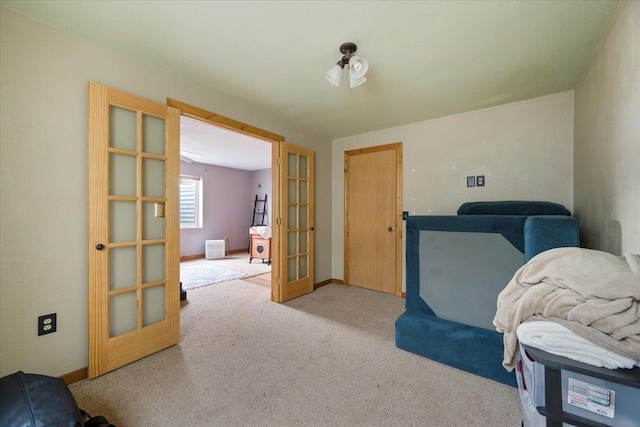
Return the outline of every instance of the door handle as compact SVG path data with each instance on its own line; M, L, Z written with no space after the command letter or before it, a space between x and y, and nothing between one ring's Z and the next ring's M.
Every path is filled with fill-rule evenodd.
M97 244L96 247L97 250L100 251L104 249L106 247L102 244Z
M389 226L387 230L390 232L394 231L394 227L393 226Z

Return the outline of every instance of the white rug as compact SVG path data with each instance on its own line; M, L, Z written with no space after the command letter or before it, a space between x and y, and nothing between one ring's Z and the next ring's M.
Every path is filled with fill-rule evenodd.
M182 283L182 289L187 290L201 287L230 280L239 279L249 276L249 273L232 270L214 265L214 261L202 260L181 263L180 270L180 280Z

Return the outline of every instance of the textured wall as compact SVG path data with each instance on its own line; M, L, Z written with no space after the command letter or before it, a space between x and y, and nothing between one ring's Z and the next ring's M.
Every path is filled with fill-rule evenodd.
M343 278L344 153L347 150L403 141L403 209L413 214L453 215L462 202L488 200L545 200L559 203L572 210L573 200L573 91L533 99L354 136L333 140L333 200L332 277ZM467 175L486 175L486 187L466 188Z
M0 29L0 98L2 102L0 136L0 376L20 370L52 375L61 375L87 366L87 202L88 80L96 81L162 103L170 97L285 136L288 141L316 150L318 212L316 248L316 282L330 278L330 152L330 141L312 134L269 114L100 46L84 41L2 7ZM58 332L37 337L37 315L58 312Z
M619 255L625 252L640 253L640 1L620 2L612 19L575 91L575 149L574 194L575 214L580 219L581 233L581 244L586 247L605 251Z
M253 172L197 163L187 163L181 162L181 174L202 177L203 201L203 228L181 229L180 256L204 254L205 248L205 241L221 239L227 236L229 240L229 245L226 249L240 249L249 247L248 229L251 223L252 199L252 185Z
M272 217L272 169L265 169L252 172L251 195L253 201L257 194L259 199L264 199L264 196L267 195L267 214L265 217L265 224L271 225Z

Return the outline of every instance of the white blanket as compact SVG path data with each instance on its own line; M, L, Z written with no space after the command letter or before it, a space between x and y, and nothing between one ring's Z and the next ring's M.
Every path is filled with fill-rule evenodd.
M592 343L576 334L567 328L555 322L543 321L530 321L521 324L517 329L517 337L521 343L547 352L556 355L565 357L594 366L603 367L611 369L625 368L629 369L636 365L640 366L636 360L615 353Z
M540 253L517 271L512 279L498 297L496 314L493 322L497 330L504 333L504 355L503 366L509 371L513 369L518 348L516 330L521 323L532 320L548 320L561 324L592 343L629 358L640 360L640 255L626 254L622 257L599 251L576 248L557 248Z
M249 234L258 234L263 238L267 239L272 237L272 230L270 226L254 226L249 229Z

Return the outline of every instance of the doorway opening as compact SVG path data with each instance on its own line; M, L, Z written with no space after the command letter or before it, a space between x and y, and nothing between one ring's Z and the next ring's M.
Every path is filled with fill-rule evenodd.
M272 163L271 144L267 141L221 127L196 118L180 115L180 278L182 290L186 291L230 280L252 278L254 282L270 287L271 279L270 245L271 237ZM254 237L251 233L258 234L263 243L256 257L251 246Z
M172 99L167 99L167 104L179 110L181 115L204 122L269 143L271 151L271 183L273 196L271 206L272 214L267 217L274 231L270 241L271 247L268 251L271 262L271 302L283 302L312 292L314 288L314 212L315 208L314 195L314 175L315 153L309 148L286 142L284 137ZM257 209L254 201L253 209Z

